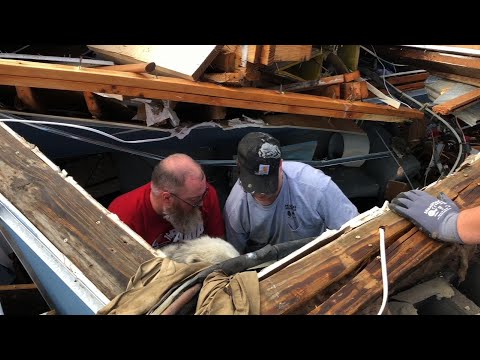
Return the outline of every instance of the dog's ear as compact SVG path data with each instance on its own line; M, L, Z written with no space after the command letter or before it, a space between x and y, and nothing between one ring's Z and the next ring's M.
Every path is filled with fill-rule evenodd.
M185 263L190 264L200 262L203 260L198 256L196 255L191 254L193 255L188 255L185 259Z

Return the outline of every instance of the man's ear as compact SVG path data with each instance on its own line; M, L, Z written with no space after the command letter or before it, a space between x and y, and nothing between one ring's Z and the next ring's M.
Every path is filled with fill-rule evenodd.
M170 193L166 191L161 191L159 195L162 200L162 201L167 202L171 202L172 198L171 194Z

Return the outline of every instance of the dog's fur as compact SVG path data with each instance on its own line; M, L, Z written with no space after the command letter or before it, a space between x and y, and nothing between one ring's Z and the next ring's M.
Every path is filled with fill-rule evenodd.
M160 252L160 256L167 257L177 262L189 264L197 262L206 262L216 264L224 261L228 259L236 257L240 255L238 251L229 243L222 239L205 235L199 238L190 240L183 240L164 246L157 250Z

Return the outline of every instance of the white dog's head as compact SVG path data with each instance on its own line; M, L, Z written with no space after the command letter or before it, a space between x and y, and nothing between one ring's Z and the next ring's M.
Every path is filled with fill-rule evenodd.
M205 235L199 238L190 240L184 240L164 246L157 250L160 256L169 258L177 262L185 263L189 264L197 262L206 262L214 264L220 263L231 258L239 256L239 252L228 242L220 238L216 238Z

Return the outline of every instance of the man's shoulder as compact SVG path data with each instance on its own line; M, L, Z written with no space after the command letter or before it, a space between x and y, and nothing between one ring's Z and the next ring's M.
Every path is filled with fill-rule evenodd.
M119 196L112 201L108 208L111 211L116 212L125 212L122 210L128 210L130 213L132 208L139 204L142 203L145 197L145 192L150 189L150 182L144 185Z
M307 186L313 186L316 188L323 184L326 186L330 180L329 176L323 173L324 172L305 163L290 161L284 162L284 170L288 177L292 179L295 183L300 184Z
M225 210L226 210L230 211L240 207L238 206L244 201L242 200L246 199L246 195L242 188L237 179L237 181L232 188L229 195L228 196L225 205Z

